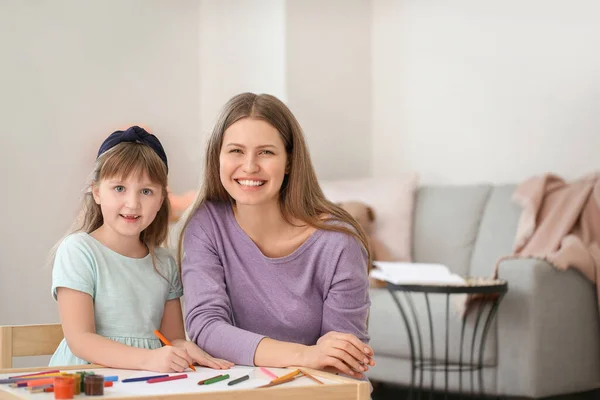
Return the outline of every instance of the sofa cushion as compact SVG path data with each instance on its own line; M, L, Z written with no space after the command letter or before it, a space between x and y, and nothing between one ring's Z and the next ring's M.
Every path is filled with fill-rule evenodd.
M478 236L475 244L471 261L470 275L475 276L491 276L496 262L501 257L512 253L521 208L511 200L512 195L516 187L515 185L496 186L492 190L486 205L480 226Z
M490 185L471 185L467 186L448 186L422 187L417 193L414 220L413 243L413 261L427 263L438 263L446 265L454 272L460 275L468 275L471 263L471 257L486 202L491 190Z
M411 238L415 192L418 178L415 173L407 173L390 178L363 178L344 180L321 181L320 185L327 199L333 202L358 201L365 203L373 208L375 215L375 235L387 248L397 261L410 261L412 242Z

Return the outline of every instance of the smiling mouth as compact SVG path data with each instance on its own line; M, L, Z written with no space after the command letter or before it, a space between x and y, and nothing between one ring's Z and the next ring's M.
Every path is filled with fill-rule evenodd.
M120 214L120 216L128 220L135 220L141 217L138 215L134 215Z
M267 181L253 180L245 180L235 179L235 181L239 184L243 186L248 186L255 187L264 185L266 182Z

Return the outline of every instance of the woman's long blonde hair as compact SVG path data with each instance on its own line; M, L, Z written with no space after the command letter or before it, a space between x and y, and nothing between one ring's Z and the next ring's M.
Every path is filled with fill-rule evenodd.
M326 199L319 185L309 154L302 129L292 113L285 104L275 97L267 94L242 93L232 98L223 108L209 140L206 152L204 177L202 186L192 207L188 212L178 240L178 263L181 267L183 255L183 239L186 227L197 210L205 201L218 202L235 202L221 183L219 171L220 164L219 159L225 131L234 123L244 118L251 118L264 120L277 129L284 144L288 158L289 172L284 179L280 191L279 202L283 216L289 224L293 220L300 220L313 227L324 230L344 232L357 238L367 252L368 260L367 269L371 264L371 255L367 238L362 228L346 211ZM344 222L339 224L331 221Z
M89 183L85 190L80 212L69 230L67 235L78 232L84 232L89 234L98 229L104 222L100 206L95 202L92 192L93 186L98 184L105 179L117 178L123 181L133 174L146 174L152 182L161 186L162 190L163 202L156 216L149 226L140 233L140 241L149 249L156 270L156 262L155 249L164 244L167 238L170 207L167 190L167 170L164 163L151 147L141 143L125 142L115 146L98 157ZM62 241L62 239L53 248L50 255L49 262L53 264L56 254L56 250Z

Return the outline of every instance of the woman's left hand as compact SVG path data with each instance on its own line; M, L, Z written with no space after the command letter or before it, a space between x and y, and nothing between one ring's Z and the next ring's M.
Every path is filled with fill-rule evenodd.
M178 340L173 342L173 346L179 347L185 349L191 358L199 365L204 366L215 369L228 369L234 366L232 362L225 360L213 357L202 349L192 341L182 340Z

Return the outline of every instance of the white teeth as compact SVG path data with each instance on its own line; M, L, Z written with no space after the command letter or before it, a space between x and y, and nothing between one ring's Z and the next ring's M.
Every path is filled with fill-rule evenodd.
M136 219L140 217L136 215L122 215L123 217L128 218L134 218Z
M237 180L238 183L245 186L261 186L266 182L261 181L245 180Z

